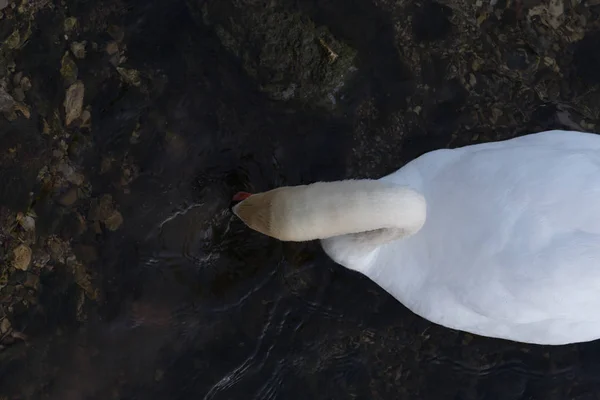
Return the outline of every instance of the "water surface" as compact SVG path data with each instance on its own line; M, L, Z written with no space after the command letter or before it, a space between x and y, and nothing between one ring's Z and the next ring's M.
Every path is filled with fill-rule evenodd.
M496 95L501 115L473 111L503 79L522 79L498 70L478 70L476 79L482 86L469 86L447 73L453 61L441 52L431 56L439 41L459 30L451 10L436 3L407 5L416 26L406 32L396 26L401 14L386 2L355 1L281 1L280 6L299 12L357 51L356 72L338 94L335 108L313 107L301 101L273 101L245 71L243 62L225 46L213 27L203 24L197 13L203 2L110 1L69 1L65 10L44 8L36 13L30 38L14 55L16 68L32 78L33 88L26 94L32 117L0 122L2 154L17 146L16 159L4 159L0 176L3 212L35 210L39 251L51 253L50 237L68 244L64 254L49 261L50 268L33 268L27 273L39 277L36 306L13 306L10 319L14 330L26 334L25 341L14 337L0 353L0 393L10 399L507 399L596 399L600 391L599 346L595 343L558 347L531 346L483 338L435 326L414 315L368 279L334 264L315 243L283 244L246 229L228 210L231 195L240 190L261 191L280 186L351 177L380 176L428 150L511 136L551 127L563 127L589 112L589 107L552 99L499 90ZM82 26L74 38L98 45L76 63L92 118L91 128L61 127L69 136L43 134L44 122L62 107L65 83L59 71L63 55L73 38L65 39L64 20L74 15ZM67 160L86 177L73 203L66 200L72 185L47 189L35 179L43 165L54 163L61 139L67 144ZM126 58L119 66L140 71L142 85L125 84L104 48L116 38ZM99 214L99 203L119 210L124 221L112 231ZM83 296L81 277L71 269L76 258L97 290L97 299ZM29 275L17 271L11 275L13 291L2 299L16 299ZM579 66L592 61L575 57L572 75L560 77L580 91ZM7 33L22 26L19 17L1 20ZM421 71L415 70L413 54L420 54ZM481 30L519 29L484 25ZM2 236L7 249L15 240ZM523 55L516 49L511 62Z

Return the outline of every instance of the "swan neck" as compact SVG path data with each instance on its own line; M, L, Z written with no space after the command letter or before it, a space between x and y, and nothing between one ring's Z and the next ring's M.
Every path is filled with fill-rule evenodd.
M335 182L320 182L309 185L286 188L280 198L274 198L273 219L282 223L278 228L282 240L301 241L330 238L336 236L362 233L380 230L392 230L396 232L402 232L402 236L409 236L419 231L425 222L426 214L426 205L424 197L414 190L394 184L373 180L348 180Z

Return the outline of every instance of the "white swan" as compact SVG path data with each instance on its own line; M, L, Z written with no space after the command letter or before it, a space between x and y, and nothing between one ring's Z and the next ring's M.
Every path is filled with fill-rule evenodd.
M254 195L238 194L235 199L243 200L232 209L251 229L284 241L303 241L320 239L325 252L337 263L367 276L415 313L437 324L479 335L529 343L557 345L600 339L600 135L569 131L548 131L499 142L473 145L457 149L433 151L414 160L396 172L378 180L353 180L280 188Z

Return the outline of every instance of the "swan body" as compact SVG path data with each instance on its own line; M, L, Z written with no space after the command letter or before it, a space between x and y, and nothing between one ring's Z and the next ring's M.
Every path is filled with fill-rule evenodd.
M397 171L378 180L345 181L281 188L248 197L234 207L234 212L251 228L279 239L300 241L320 239L325 252L337 263L364 274L415 313L437 324L479 335L529 343L556 345L600 339L600 135L572 131L548 131L503 141L430 152L412 161Z

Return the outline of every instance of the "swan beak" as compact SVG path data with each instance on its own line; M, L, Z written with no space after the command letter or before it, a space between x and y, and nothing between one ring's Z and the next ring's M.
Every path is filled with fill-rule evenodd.
M252 193L244 192L239 192L235 194L232 199L233 202L240 202L246 199L252 195Z
M237 211L237 209L240 203L245 200L249 197L253 195L252 194L247 192L238 192L233 196L230 207L234 215L238 216Z

